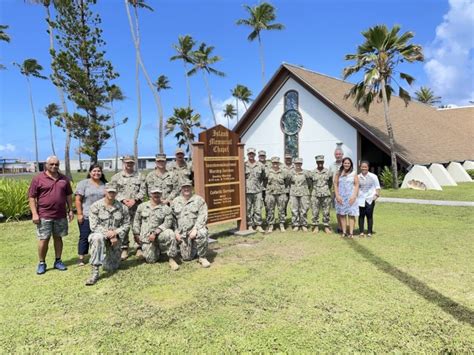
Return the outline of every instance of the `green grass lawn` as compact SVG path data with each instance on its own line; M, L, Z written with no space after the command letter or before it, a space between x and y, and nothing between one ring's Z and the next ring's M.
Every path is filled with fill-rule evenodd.
M432 190L421 191L417 190L407 189L400 189L396 190L392 189L382 189L381 195L384 197L412 198L419 199L442 200L465 201L474 201L474 182L467 182L465 183L458 183L458 186L444 186L442 191Z
M187 263L177 272L170 271L166 262L150 265L138 262L133 256L113 275L103 275L95 287L83 286L91 269L76 267L77 225L71 225L71 233L65 240L64 261L70 266L67 272L52 270L41 276L34 274L37 261L34 228L30 222L0 224L0 283L0 349L1 353L18 352L108 353L117 352L265 352L273 351L286 352L468 352L474 350L474 293L473 208L455 207L379 204L376 209L375 238L344 240L335 235L286 232L246 237L220 236L210 252L211 268L203 269L195 262ZM53 253L50 249L47 265L52 266ZM226 229L222 225L213 232Z

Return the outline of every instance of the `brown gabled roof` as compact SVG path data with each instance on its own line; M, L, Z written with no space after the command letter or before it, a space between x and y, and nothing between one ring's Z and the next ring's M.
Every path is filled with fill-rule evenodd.
M398 96L392 95L390 103L390 116L398 151L398 158L406 164L427 164L435 162L442 163L454 161L474 160L474 107L442 110L414 101L410 102L407 107ZM289 64L283 64L261 92L234 129L237 133L241 134L246 131L282 85L291 77L303 86L316 97L325 103L335 112L354 127L364 136L369 139L381 149L388 152L388 139L384 117L383 104L375 102L371 105L369 113L354 107L352 99L345 100L344 95L349 91L353 84Z

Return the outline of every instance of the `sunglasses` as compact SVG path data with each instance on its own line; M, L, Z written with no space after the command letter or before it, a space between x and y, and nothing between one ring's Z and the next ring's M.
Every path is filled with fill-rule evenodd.
M60 164L58 163L52 163L48 164L51 166L55 166L59 167Z

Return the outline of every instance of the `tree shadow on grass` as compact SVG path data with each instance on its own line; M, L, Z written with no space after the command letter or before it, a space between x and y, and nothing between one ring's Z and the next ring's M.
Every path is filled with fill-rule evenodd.
M444 311L452 316L457 320L468 324L474 327L474 311L456 302L437 291L416 278L406 273L374 254L368 249L356 241L348 239L350 240L346 240L350 247L369 261L379 270L395 278L407 286L412 290L430 302L436 305Z

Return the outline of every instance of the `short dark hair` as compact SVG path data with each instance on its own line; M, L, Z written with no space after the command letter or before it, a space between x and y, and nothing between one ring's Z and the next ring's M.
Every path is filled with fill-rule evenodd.
M346 157L345 156L342 160L341 166L339 170L339 176L344 170L344 163L347 159L350 162L351 166L349 171L347 172L351 173L353 170L353 163L351 159L352 158Z
M89 171L86 178L88 179L91 178L90 172L94 169L97 168L99 168L102 174L100 179L104 184L108 182L106 178L104 172L103 174L103 169L101 165L99 164L93 164L89 167Z
M362 160L359 165L360 166L363 164L367 164L368 167L370 167L370 163L366 160Z

